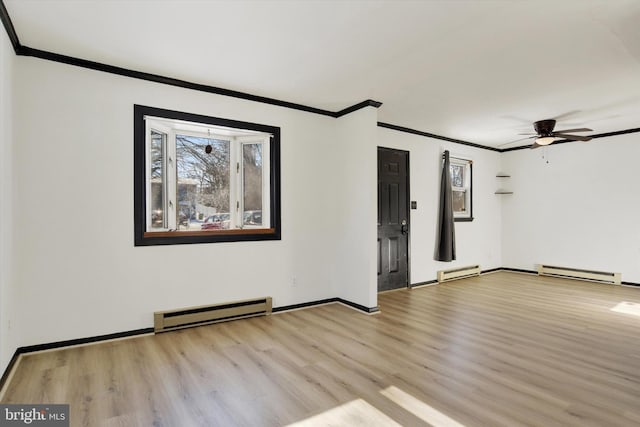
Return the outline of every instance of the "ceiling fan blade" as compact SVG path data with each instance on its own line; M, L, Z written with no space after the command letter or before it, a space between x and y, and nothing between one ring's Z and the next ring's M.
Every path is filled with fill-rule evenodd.
M567 129L555 131L554 133L564 133L583 132L589 132L594 130L587 128L577 128L575 129Z
M528 137L522 138L516 140L510 141L509 142L498 145L498 147L502 147L510 144L525 140L534 138L536 136L532 136Z
M529 133L520 133L517 135L538 135L535 133L527 132Z
M584 136L572 135L557 133L554 132L553 135L554 137L565 138L563 139L582 141L589 141L593 138L590 136Z
M554 120L558 121L563 120L576 115L576 114L581 113L581 110L574 110L572 111L566 112L564 113L553 117Z
M533 149L534 149L542 147L544 145L540 145L534 142L534 144L533 144L528 148Z

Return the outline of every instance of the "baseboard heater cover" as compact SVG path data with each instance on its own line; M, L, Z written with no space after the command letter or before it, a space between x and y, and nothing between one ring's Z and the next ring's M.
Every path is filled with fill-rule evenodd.
M537 267L538 275L542 275L582 280L595 281L595 282L621 285L621 273L605 272L563 267L545 265L540 263Z
M264 297L255 299L212 305L185 308L173 310L156 312L154 314L154 331L155 333L225 321L257 316L268 315L272 313L272 297Z
M448 270L442 270L437 273L438 282L442 282L459 279L475 276L479 276L481 272L480 265L475 265Z

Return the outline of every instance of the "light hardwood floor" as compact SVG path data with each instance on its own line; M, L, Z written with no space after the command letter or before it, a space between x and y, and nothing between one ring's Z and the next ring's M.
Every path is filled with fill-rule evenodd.
M434 286L385 293L379 296L380 314L368 316L336 303L307 309L167 333L27 355L23 357L5 393L2 403L70 403L71 425L104 426L228 426L333 425L551 426L640 426L640 289L509 273L498 273ZM620 307L639 314L627 314L612 310Z

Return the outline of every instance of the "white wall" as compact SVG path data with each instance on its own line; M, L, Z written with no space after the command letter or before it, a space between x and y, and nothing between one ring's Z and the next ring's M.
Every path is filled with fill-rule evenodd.
M417 284L436 279L438 270L447 269L475 264L479 264L483 270L501 267L501 196L493 194L500 184L495 176L501 169L500 153L392 130L385 128L378 128L378 146L405 150L410 152L410 199L417 202L417 210L411 210L411 244L411 284ZM442 153L448 149L452 155L473 159L473 222L455 222L457 260L450 263L435 261L434 255L438 214L439 193Z
M411 212L411 284L434 280L438 270L478 263L485 270L502 266L529 269L537 262L623 272L623 280L640 282L640 227L637 221L640 197L634 186L638 179L638 136L630 135L595 141L588 144L566 144L547 148L549 163L539 158L543 150L498 153L376 127L376 109L369 107L338 119L141 81L25 57L15 58L6 38L2 41L0 107L2 156L0 226L0 367L4 367L16 347L151 327L153 311L269 295L278 307L339 296L367 307L376 307L376 162L378 146L409 150L411 197L419 206ZM140 247L133 247L133 107L134 103L282 127L282 241ZM458 260L450 264L434 261L441 158L443 150L474 160L473 222L456 222ZM505 184L516 194L502 197L493 193ZM506 182L494 176L503 170L514 176Z
M16 348L15 332L10 328L13 288L13 261L12 238L13 232L12 219L13 199L12 158L13 160L12 109L13 98L12 93L13 78L14 74L13 70L15 54L6 34L1 30L0 43L0 372L3 372Z
M106 334L152 326L152 311L271 295L276 307L345 295L366 306L371 303L371 272L368 263L334 265L335 251L348 237L360 242L371 240L371 232L366 226L346 229L341 211L353 212L371 204L370 196L352 197L352 186L327 185L334 170L345 171L352 167L353 153L345 158L335 151L339 140L347 151L364 146L360 135L332 118L126 78L30 58L16 58L16 105L14 126L16 141L16 217L14 222L16 237L15 267L18 290L16 309L20 327L19 346ZM133 103L206 115L281 126L282 168L282 241L140 247L133 247ZM353 114L356 128L362 117L375 123L367 112ZM374 157L360 177L366 179L375 165ZM337 283L335 278L351 278ZM375 186L375 171L370 184Z
M587 143L570 143L550 146L544 149L514 151L502 154L504 170L513 176L509 179L514 195L505 197L503 208L503 259L505 267L533 270L538 263L616 272L622 273L622 281L640 283L640 193L637 188L640 177L640 137L637 133L594 140Z
M327 165L334 172L332 187L341 190L338 204L327 213L332 217L342 236L337 242L334 252L334 282L338 296L369 308L377 307L377 267L376 263L377 221L377 108L368 107L340 118L337 124L341 137L334 140L334 150L331 155L332 161Z

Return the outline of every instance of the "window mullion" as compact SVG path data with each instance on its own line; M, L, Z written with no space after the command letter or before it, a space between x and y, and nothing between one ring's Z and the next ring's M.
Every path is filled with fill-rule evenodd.
M236 174L238 186L236 193L237 217L237 228L244 228L244 214L245 210L244 203L244 170L243 141L239 138L235 138L236 143L235 150L237 157L236 170Z
M177 173L176 144L176 133L172 129L169 135L169 140L167 146L167 189L166 187L167 195L166 199L167 219L167 227L171 230L176 230L177 228L176 218L177 206L177 187L178 189L177 180L178 180Z
M239 228L242 222L238 220L240 209L241 182L239 177L241 170L239 167L240 160L238 154L238 141L236 137L229 138L230 145L229 149L230 157L230 171L229 169L230 177L230 189L229 193L230 201L229 205L230 207L230 216L231 221L230 228L234 229Z

